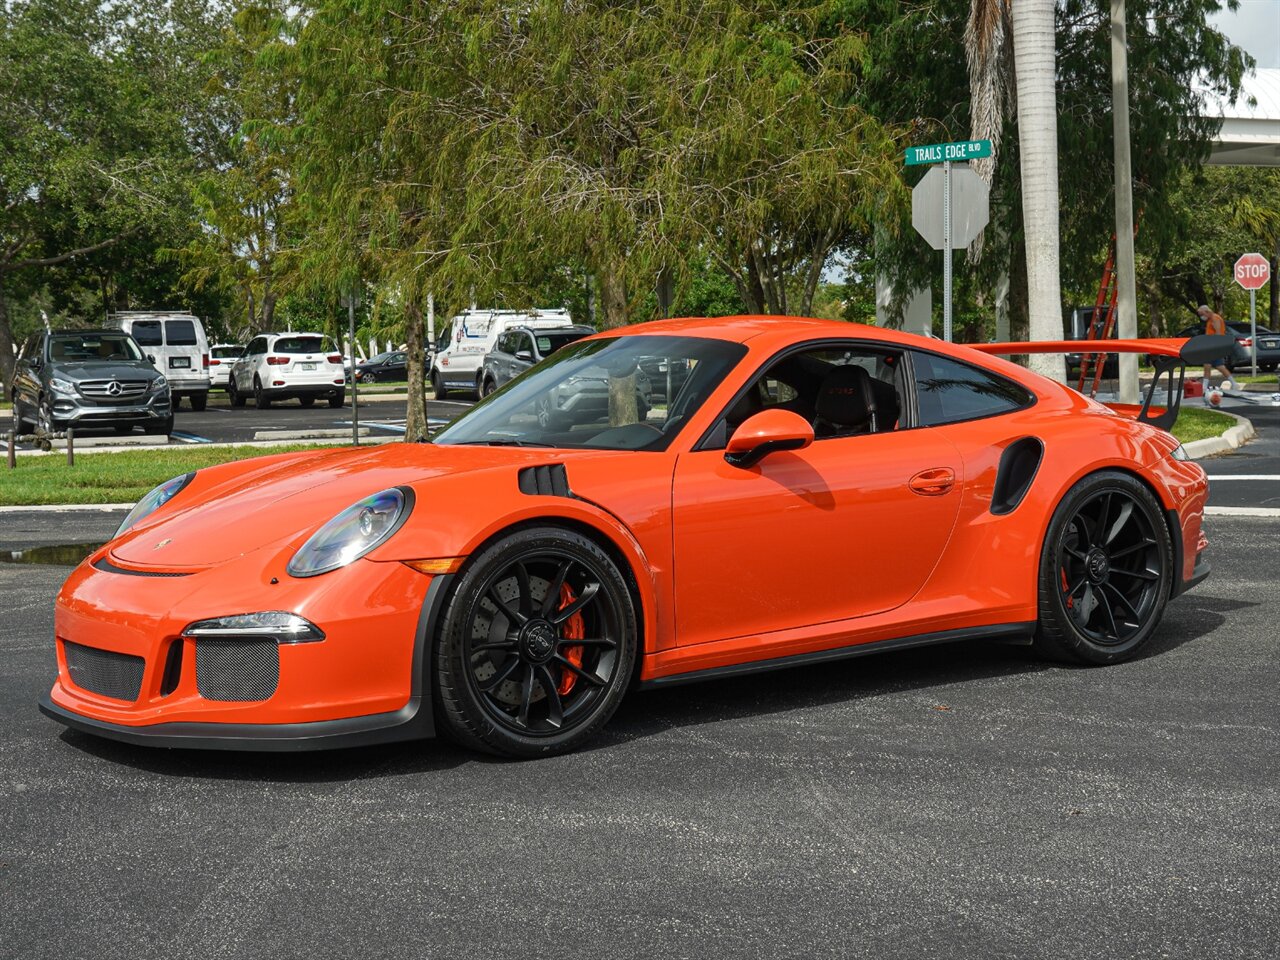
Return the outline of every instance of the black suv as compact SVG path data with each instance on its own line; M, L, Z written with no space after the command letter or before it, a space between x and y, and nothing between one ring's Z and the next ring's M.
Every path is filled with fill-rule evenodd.
M33 426L50 433L68 428L109 427L126 434L139 425L148 433L169 435L174 427L170 388L166 378L154 368L132 336L119 330L59 330L34 334L26 340L18 357L11 393L14 433L24 434Z

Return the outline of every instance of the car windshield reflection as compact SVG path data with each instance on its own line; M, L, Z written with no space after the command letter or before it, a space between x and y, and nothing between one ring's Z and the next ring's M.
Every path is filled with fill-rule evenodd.
M744 345L718 340L693 337L639 335L580 341L566 346L480 403L433 438L432 442L445 445L477 445L644 450L663 450L746 352Z

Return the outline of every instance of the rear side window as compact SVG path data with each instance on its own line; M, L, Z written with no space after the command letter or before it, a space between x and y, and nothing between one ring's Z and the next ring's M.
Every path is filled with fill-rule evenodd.
M167 344L171 346L194 346L198 345L197 335L194 323L189 320L170 320L165 322L165 333Z
M1031 404L1034 396L1018 384L973 366L934 354L916 352L913 357L920 422L922 426L938 425L982 418L1015 411Z
M326 348L323 339L318 336L302 337L279 337L272 348L272 353L291 354L311 354L324 352Z
M131 332L138 344L142 346L161 346L163 342L160 321L152 320L137 321L132 324Z

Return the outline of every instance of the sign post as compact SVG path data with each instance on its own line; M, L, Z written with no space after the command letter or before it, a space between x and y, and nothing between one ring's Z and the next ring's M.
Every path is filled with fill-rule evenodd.
M912 220L914 228L935 248L943 251L943 337L949 342L953 337L953 275L952 250L967 248L989 221L989 186L966 166L963 161L991 157L991 143L988 139L906 148L905 165L941 164L941 170L931 169L912 191Z
M1237 283L1243 288L1250 291L1251 335L1250 339L1252 376L1257 376L1257 335L1256 312L1256 291L1270 280L1270 261L1259 253L1246 253L1237 260L1234 267L1234 276Z

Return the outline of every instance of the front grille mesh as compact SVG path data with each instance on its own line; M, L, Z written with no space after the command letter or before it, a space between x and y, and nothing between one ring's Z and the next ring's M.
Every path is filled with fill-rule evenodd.
M149 382L145 380L89 380L78 383L81 394L89 399L105 403L115 403L134 402L147 392ZM111 383L118 383L120 389L118 393L111 393Z
M63 640L64 654L72 683L85 690L105 696L127 701L136 701L140 693L145 665L144 658L94 648Z
M198 693L205 699L217 701L262 701L272 696L277 688L279 676L279 656L277 642L273 639L263 640L207 637L196 639L196 677Z

